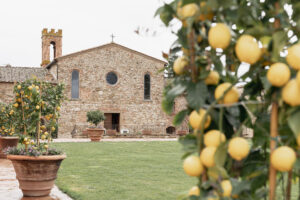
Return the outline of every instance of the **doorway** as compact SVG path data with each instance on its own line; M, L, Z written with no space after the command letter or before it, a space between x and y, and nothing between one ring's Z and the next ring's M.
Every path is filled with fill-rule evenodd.
M105 113L104 116L105 114L104 128L108 130L116 130L116 132L120 132L119 128L120 126L119 121L120 123L120 113Z

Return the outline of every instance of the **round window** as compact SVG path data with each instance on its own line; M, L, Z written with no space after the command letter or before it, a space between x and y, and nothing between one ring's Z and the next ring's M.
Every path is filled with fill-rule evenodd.
M106 76L106 80L108 84L113 85L117 83L118 79L117 75L115 75L117 74L113 72L109 72Z

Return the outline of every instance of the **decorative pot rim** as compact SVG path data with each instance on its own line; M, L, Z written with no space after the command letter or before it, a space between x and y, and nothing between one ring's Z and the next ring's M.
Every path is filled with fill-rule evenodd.
M106 130L103 128L87 128L87 130Z
M66 158L67 157L66 154L61 154L63 155L44 155L38 156L34 157L36 156L19 155L7 155L7 159L12 160L26 160L39 161L46 160L44 161L49 160L62 160Z
M0 136L0 139L19 139L19 137L17 136Z

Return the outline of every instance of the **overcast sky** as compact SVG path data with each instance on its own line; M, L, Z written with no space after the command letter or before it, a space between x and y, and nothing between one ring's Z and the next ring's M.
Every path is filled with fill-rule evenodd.
M175 39L170 30L163 27L159 19L153 17L156 10L162 3L162 0L60 0L0 0L0 65L24 66L39 67L41 62L41 32L43 28L48 28L63 29L63 55L93 47L102 45L111 42L110 34L116 35L115 42L141 52L157 58L162 59L161 54L162 50L166 52ZM137 35L134 31L140 26L141 34ZM149 28L148 32L145 31Z

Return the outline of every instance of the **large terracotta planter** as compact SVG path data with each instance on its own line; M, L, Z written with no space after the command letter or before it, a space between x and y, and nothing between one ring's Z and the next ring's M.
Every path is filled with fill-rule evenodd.
M16 147L18 143L19 139L18 137L0 137L0 158L2 158L6 159L7 157L5 153L4 154L3 150L9 147Z
M87 129L88 133L89 137L90 137L91 141L96 142L100 141L102 136L104 133L104 129L100 128L89 128Z
M33 197L48 196L53 188L55 179L56 179L58 170L63 159L65 159L66 155L43 156L33 157L35 156L13 155L8 155L7 158L12 161L16 173L16 177L19 182L19 186L22 191L24 196Z

